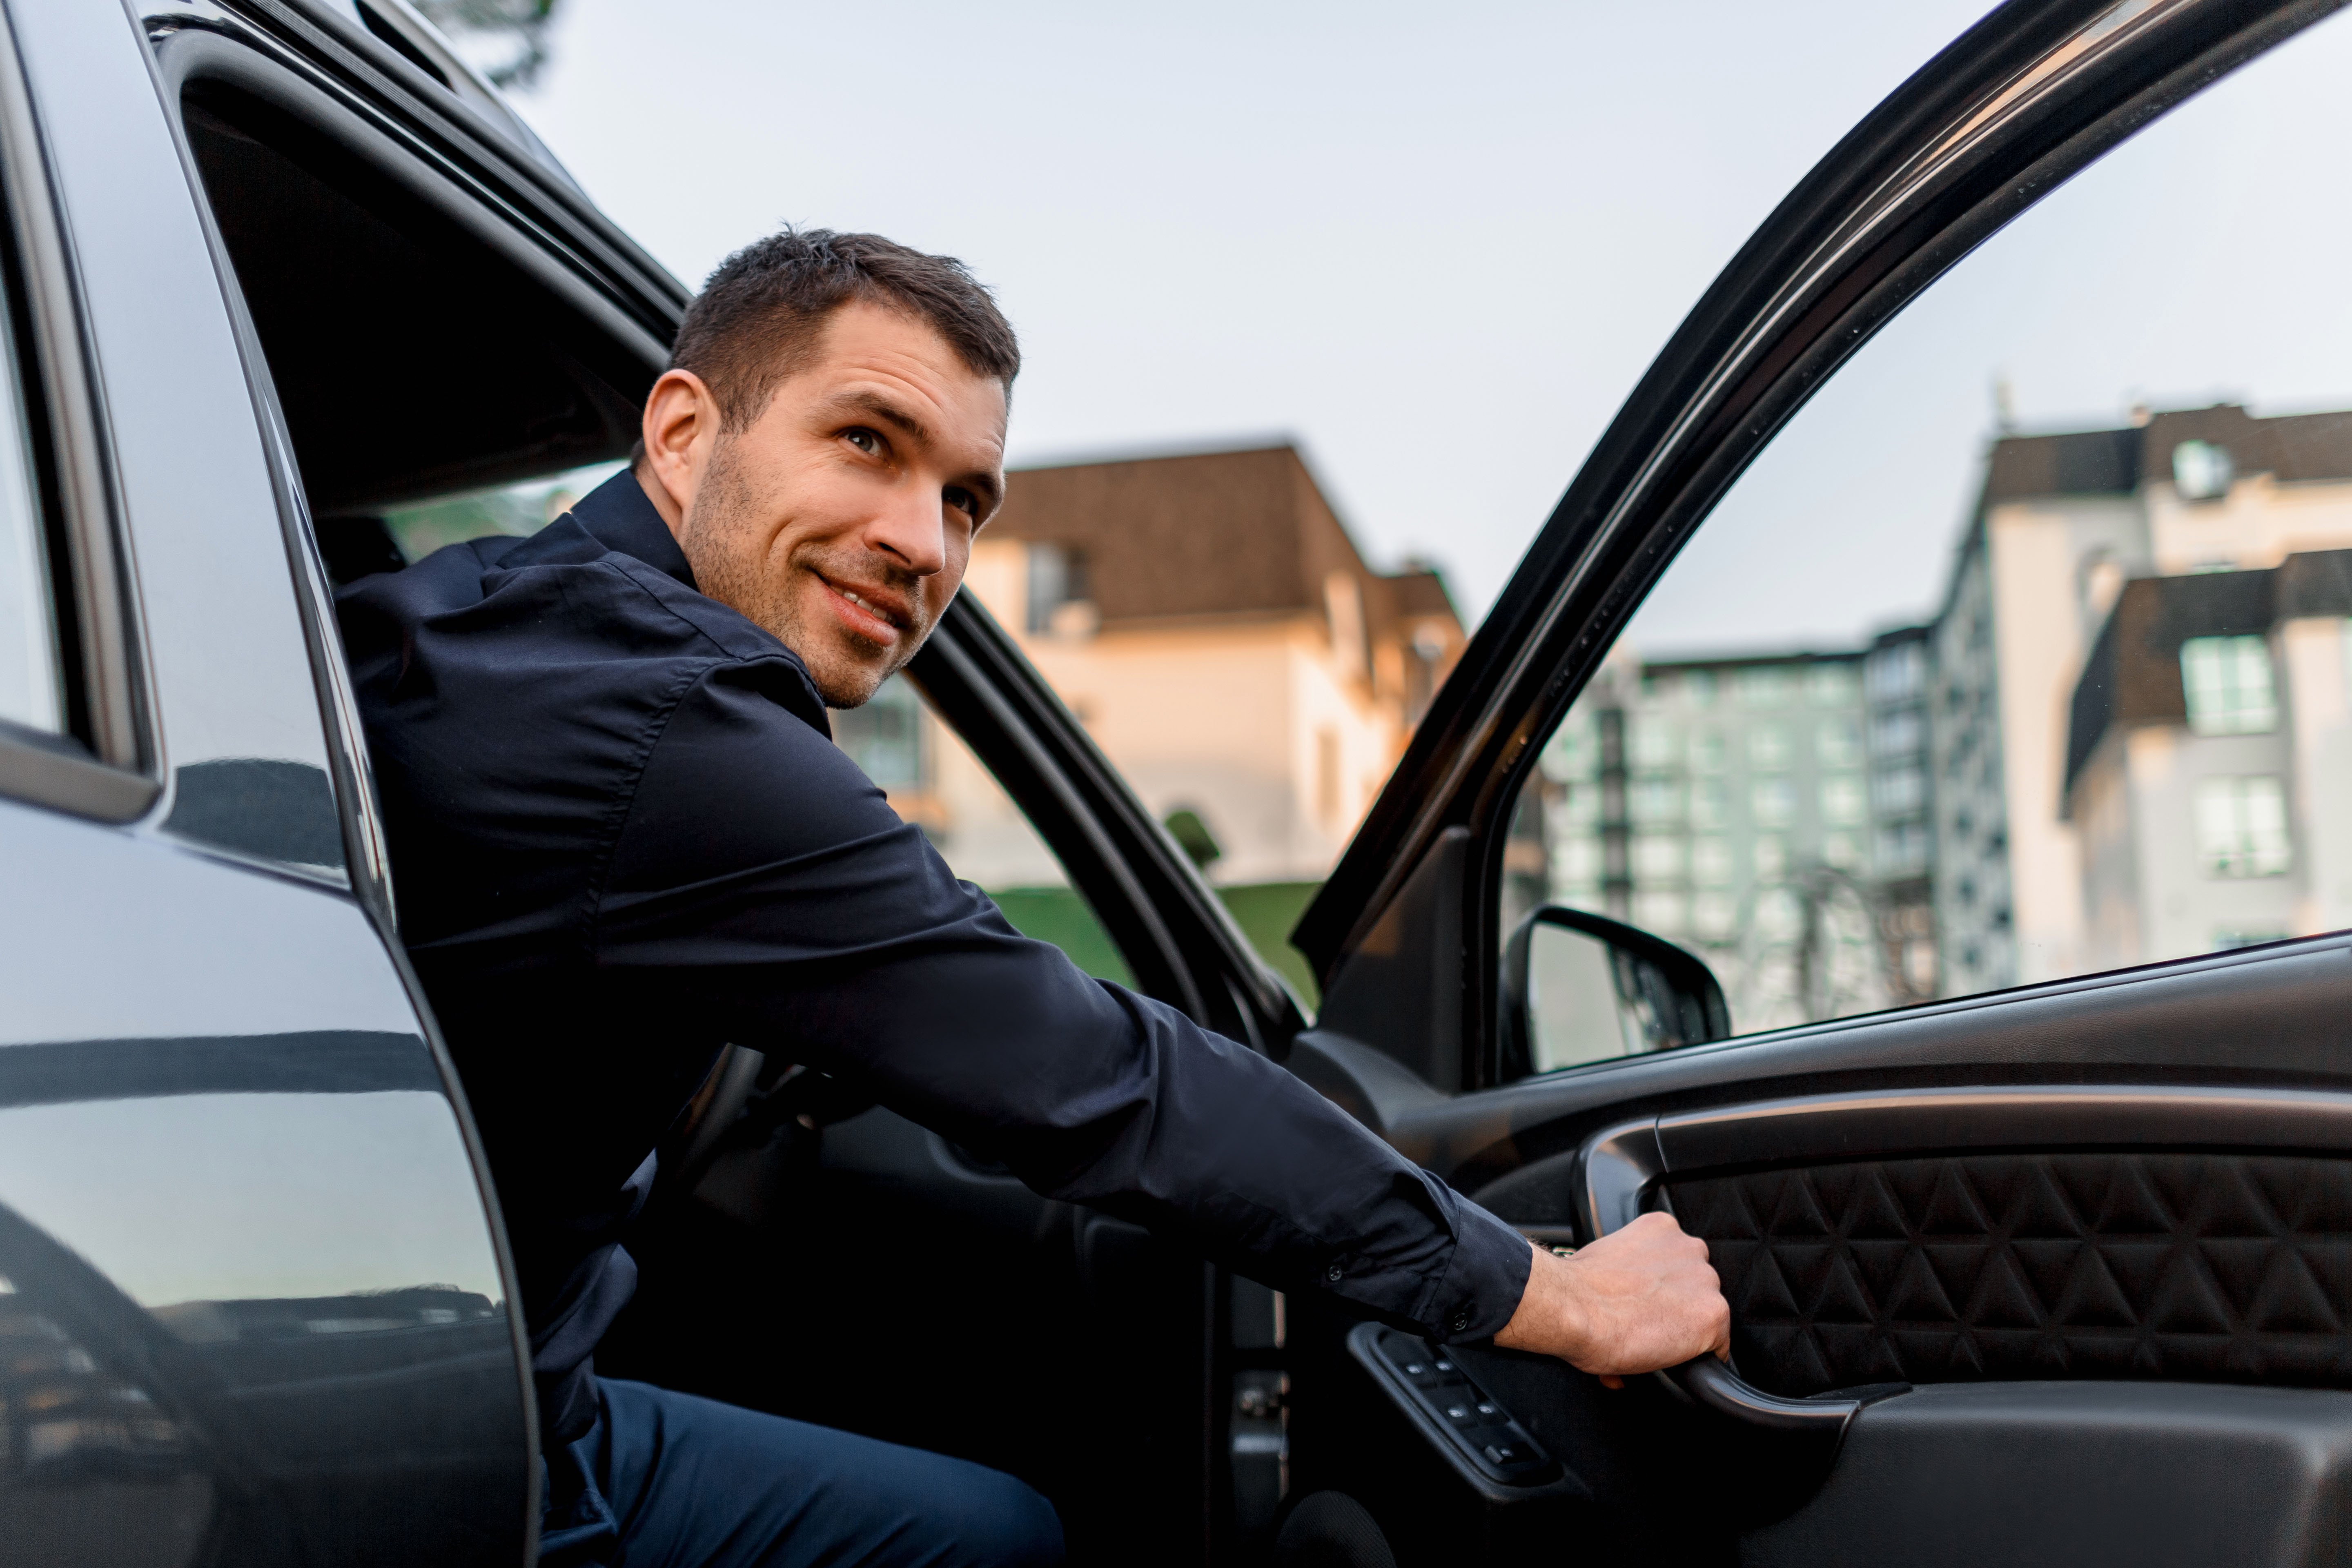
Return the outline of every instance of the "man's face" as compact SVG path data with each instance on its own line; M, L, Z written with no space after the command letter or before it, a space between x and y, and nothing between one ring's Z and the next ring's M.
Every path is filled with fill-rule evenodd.
M974 534L1002 500L1006 396L1002 382L972 372L929 325L883 305L854 300L829 317L811 363L782 384L754 425L735 433L718 429L715 402L697 415L701 427L680 432L675 416L687 393L709 400L699 381L673 373L657 384L646 420L654 498L672 524L701 590L772 632L799 655L829 706L855 708L918 651L961 584Z

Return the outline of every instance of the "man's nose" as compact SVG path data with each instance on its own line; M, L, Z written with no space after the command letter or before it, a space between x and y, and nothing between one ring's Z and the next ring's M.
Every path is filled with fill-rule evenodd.
M943 570L945 563L945 526L942 501L931 487L896 487L885 507L867 527L867 544L895 559L908 571L919 576L929 576Z

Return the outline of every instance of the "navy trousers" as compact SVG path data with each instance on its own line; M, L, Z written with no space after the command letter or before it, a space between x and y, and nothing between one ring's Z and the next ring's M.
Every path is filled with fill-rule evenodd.
M1062 1527L1051 1505L1025 1483L978 1465L626 1381L601 1379L602 1414L594 1429L566 1448L551 1452L541 1563L548 1568L810 1568L819 1565L872 1564L886 1568L1048 1568L1064 1561Z

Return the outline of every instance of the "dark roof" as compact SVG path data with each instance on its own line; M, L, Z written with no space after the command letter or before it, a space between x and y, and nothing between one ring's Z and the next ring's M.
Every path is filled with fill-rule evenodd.
M2031 437L2007 437L1996 442L1990 455L1984 493L1985 503L2032 496L2132 492L2137 488L2141 463L2142 430L2133 428Z
M2352 549L2290 554L2279 568L2134 580L2126 584L2095 645L2072 697L2065 784L2068 791L2106 732L2118 725L2186 721L2187 712L2179 659L2181 644L2196 637L2263 634L2278 621L2300 616L2352 614Z
M1361 592L1368 631L1377 639L1402 616L1454 613L1441 579L1425 567L1386 577L1367 566L1295 447L1285 444L1243 450L1148 457L1016 470L1009 474L1006 504L988 526L988 536L1061 544L1086 552L1091 594L1104 626L1177 616L1307 611L1325 612L1324 583L1335 570L1356 577Z
M2173 450L2182 441L2201 440L2225 447L2240 475L2268 471L2282 482L2352 478L2352 411L2271 417L2253 417L2242 405L2223 404L2202 409L2156 414L2144 427L2004 437L1995 443L1989 458L1982 505L2034 496L2129 493L2147 482L2170 482Z
M2277 570L2276 613L2279 620L2334 615L2352 616L2352 548L2296 553L2287 556Z

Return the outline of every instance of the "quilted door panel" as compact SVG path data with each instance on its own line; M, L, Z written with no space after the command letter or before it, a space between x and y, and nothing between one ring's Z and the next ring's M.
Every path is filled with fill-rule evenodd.
M2119 1378L2352 1387L2352 1160L2288 1155L2140 1152L1990 1154L1815 1165L1669 1182L1672 1206L1685 1227L1706 1240L1733 1309L1736 1363L1748 1381L1780 1394L1804 1394L1874 1382Z

